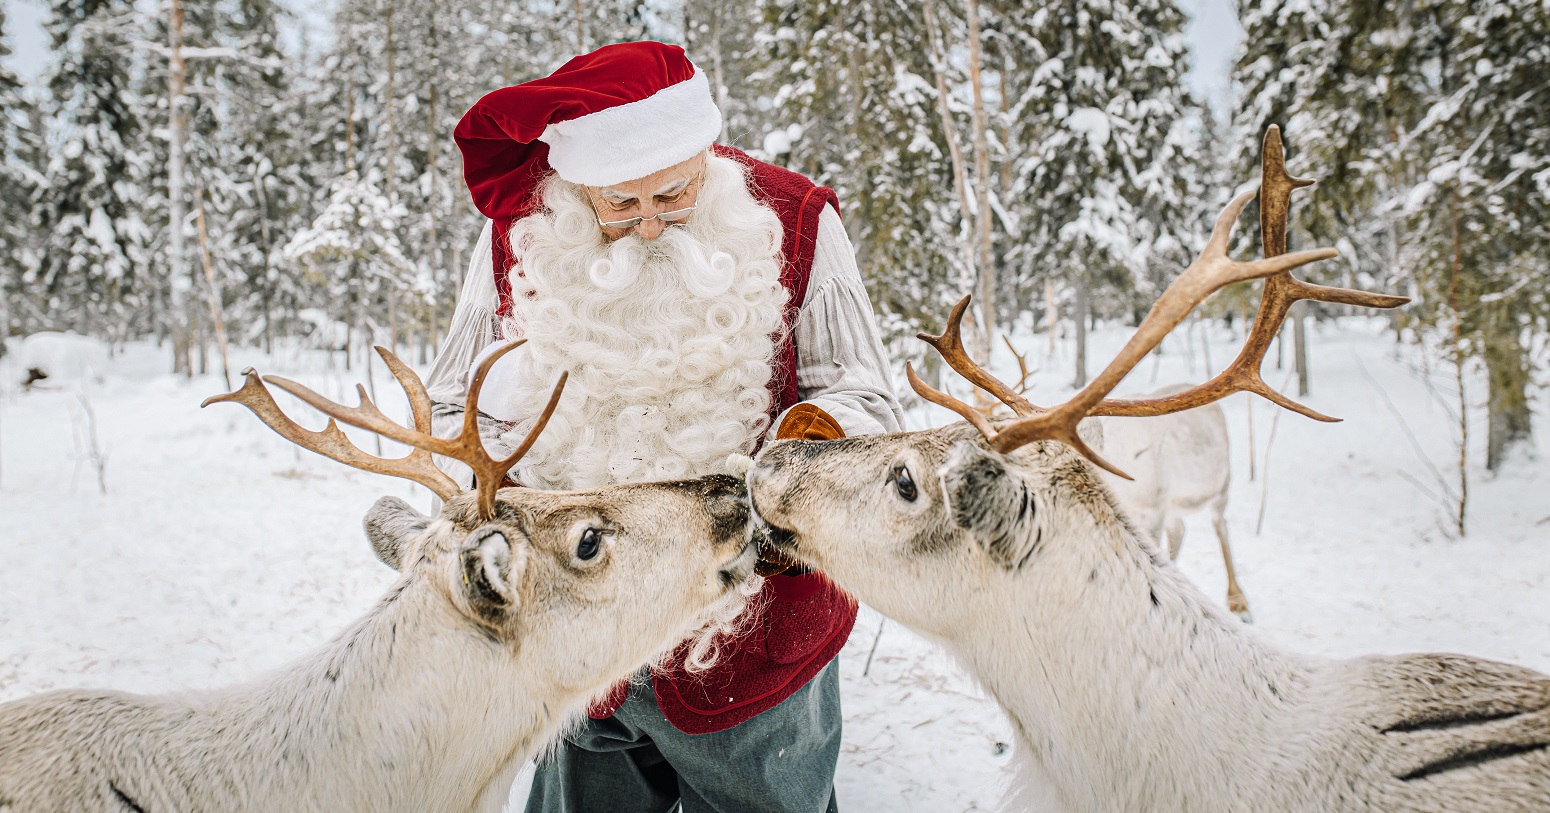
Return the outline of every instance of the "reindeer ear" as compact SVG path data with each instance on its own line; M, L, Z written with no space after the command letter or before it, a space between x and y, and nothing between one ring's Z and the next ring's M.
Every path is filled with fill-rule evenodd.
M462 584L469 607L488 621L494 622L502 615L516 608L519 602L517 587L527 562L527 539L518 530L486 525L469 534L461 553Z
M401 570L401 554L406 543L423 533L428 526L430 519L418 513L401 499L394 497L383 497L378 500L366 514L363 523L369 541L379 560L396 570Z
M940 473L949 511L957 525L971 532L994 562L1007 569L1018 569L1026 564L1037 547L1042 535L1034 497L1018 471L1007 467L1004 457L972 443L961 443Z

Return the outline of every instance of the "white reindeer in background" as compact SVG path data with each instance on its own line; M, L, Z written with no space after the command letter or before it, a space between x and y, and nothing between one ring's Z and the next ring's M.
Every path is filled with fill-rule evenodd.
M1111 417L1102 419L1102 454L1132 477L1126 478L1104 472L1102 476L1132 522L1152 535L1161 545L1165 534L1170 558L1177 560L1185 532L1184 518L1203 509L1209 510L1226 571L1228 609L1246 622L1253 621L1246 598L1237 580L1229 540L1226 514L1231 478L1230 449L1225 413L1217 402L1186 411L1146 418ZM1187 391L1189 385L1174 385L1137 397L1151 399Z
M41 381L48 381L46 385L55 387L79 382L101 383L109 368L109 347L104 341L70 332L43 331L29 335L21 341L15 364L20 383L29 388Z
M1314 415L1266 387L1257 372L1264 350L1295 299L1395 308L1405 299L1311 285L1291 278L1289 269L1336 253L1323 249L1244 264L1226 259L1227 232L1250 196L1236 199L1218 221L1207 249L1164 294L1113 363L1070 401L1041 412L966 359L958 336L961 302L942 337L928 338L961 374L1009 403L1021 417L991 424L971 408L910 378L918 393L959 413L969 422L926 431L820 442L789 440L767 446L749 474L750 496L780 550L825 573L879 611L937 640L958 657L1007 711L1018 739L1022 809L1073 813L1274 811L1278 813L1542 813L1550 809L1550 676L1515 666L1456 655L1422 654L1332 660L1287 652L1270 645L1208 600L1146 535L1136 532L1091 464L1112 469L1077 431L1084 416L1161 414L1187 409L1242 389ZM1201 387L1154 400L1103 400L1127 373L1206 296L1230 283L1267 277L1260 313L1243 352L1227 371ZM1283 215L1290 188L1277 145L1267 151L1263 208Z
M151 696L92 690L57 691L0 705L0 812L9 813L77 811L202 812L500 811L518 769L597 693L682 640L710 607L742 598L736 587L752 572L756 560L743 484L730 476L562 493L498 487L504 475L529 447L556 404L564 379L525 444L500 462L486 455L474 424L476 396L493 357L474 375L463 434L452 441L429 436L430 403L417 375L378 348L410 395L416 430L393 424L362 395L361 407L343 408L285 379L268 378L331 416L417 447L404 459L371 458L350 443L332 420L323 432L308 432L285 417L252 369L239 392L210 399L241 402L292 442L360 468L412 479L429 487L447 503L435 520L421 516L396 498L381 498L365 519L368 535L380 558L403 574L374 608L325 647L265 680L230 689ZM466 494L431 462L431 451L467 462L478 473L478 494Z
M1210 509L1226 572L1228 608L1246 623L1253 623L1247 600L1238 583L1230 546L1226 513L1231 481L1230 446L1225 413L1215 402L1184 412L1152 417L1146 420L1120 417L1102 418L1102 453L1126 471L1127 478L1104 471L1102 476L1131 520L1160 543L1166 534L1170 558L1177 560L1185 532L1184 518L1204 508ZM1032 374L1025 356L1003 335L1003 341L1018 363L1019 381L1007 388L1018 396L1025 396L1030 389L1028 381ZM1150 398L1175 394L1190 388L1179 383L1137 397ZM990 420L998 417L1004 404L989 406L977 403L976 410Z

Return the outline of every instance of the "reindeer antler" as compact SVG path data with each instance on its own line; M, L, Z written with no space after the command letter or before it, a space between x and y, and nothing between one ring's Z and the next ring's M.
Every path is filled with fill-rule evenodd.
M359 469L408 479L426 486L445 502L464 491L433 463L432 453L462 461L474 471L480 517L492 518L496 493L505 474L529 451L556 408L569 374L562 373L546 406L521 445L508 456L498 461L488 454L478 433L477 402L486 376L496 361L526 341L520 339L488 355L476 370L469 386L462 429L456 438L438 438L431 433L431 401L421 378L392 352L380 346L375 348L405 391L410 403L414 426L413 430L389 419L372 403L363 386L357 385L360 404L354 408L338 404L297 383L277 376L260 376L250 367L243 371L246 381L238 391L208 398L201 406L230 401L248 407L268 426L293 443ZM303 429L282 412L263 383L267 381L307 403L331 418L322 432ZM338 427L335 420L367 430L412 447L413 451L401 458L385 458L367 454L352 444Z
M926 385L908 369L910 383L923 398L950 408L977 427L998 452L1006 453L1037 440L1058 439L1109 472L1131 479L1088 447L1076 433L1077 422L1088 416L1157 416L1205 405L1237 391L1253 392L1285 408L1319 420L1336 421L1288 399L1264 384L1259 371L1266 350L1295 300L1306 299L1379 308L1394 308L1409 302L1408 298L1308 284L1290 277L1290 269L1339 254L1333 249L1315 249L1284 255L1286 221L1291 190L1313 183L1286 174L1279 129L1272 126L1265 136L1261 199L1262 220L1265 224L1267 259L1249 262L1232 261L1226 254L1231 228L1254 193L1246 192L1234 199L1219 216L1206 247L1191 265L1167 288L1116 358L1082 390L1065 403L1044 411L1037 409L968 359L958 338L960 321L970 299L966 297L954 308L943 336L918 335L938 349L951 366L981 388L993 393L1022 417L997 431L970 406ZM1258 316L1241 352L1228 368L1208 382L1173 395L1149 399L1105 399L1106 395L1202 301L1228 284L1267 278Z

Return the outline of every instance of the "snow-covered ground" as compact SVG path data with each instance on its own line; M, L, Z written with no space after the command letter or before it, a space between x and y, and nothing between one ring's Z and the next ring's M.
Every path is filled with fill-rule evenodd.
M203 397L225 390L218 375L183 381L164 374L165 353L148 346L130 346L102 384L23 394L7 358L0 369L0 702L50 688L96 686L147 692L226 684L254 677L311 650L366 610L393 579L364 541L358 521L375 498L394 493L424 503L417 486L352 470L291 447L239 406L197 407ZM1258 480L1248 480L1248 406L1240 395L1225 401L1234 444L1231 525L1239 575L1261 634L1290 649L1339 656L1371 651L1453 650L1550 669L1550 410L1538 405L1538 448L1492 479L1482 471L1480 410L1472 410L1469 535L1455 539L1437 479L1456 481L1457 451L1450 368L1423 364L1417 348L1396 346L1377 319L1318 327L1312 337L1313 407L1347 420L1328 426L1252 404ZM1006 720L942 651L867 610L842 655L846 737L838 779L841 808L852 811L957 811L995 809L1012 740ZM239 349L232 364L283 373L339 398L361 376L299 351L270 358ZM1199 332L1169 341L1159 359L1145 361L1122 389L1136 391L1203 377ZM1192 520L1181 564L1210 596L1224 594L1222 567L1207 520ZM1041 336L1020 340L1038 369L1034 401L1052 401L1070 378L1069 345L1043 360ZM1210 335L1210 359L1220 366L1236 349L1236 337L1220 326ZM103 494L85 452L90 447L88 404L105 461ZM1126 330L1097 332L1090 355L1103 360L1124 340ZM379 364L376 387L391 415L401 401ZM951 415L933 408L912 413L917 426L945 422ZM1287 375L1270 362L1265 377L1275 386ZM1261 533L1254 533L1262 492L1268 494ZM1264 446L1273 425L1277 434L1267 460ZM1013 366L1002 348L997 369Z

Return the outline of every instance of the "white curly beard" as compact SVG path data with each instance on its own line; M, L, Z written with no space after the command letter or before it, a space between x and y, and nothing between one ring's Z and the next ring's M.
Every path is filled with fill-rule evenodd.
M767 428L773 355L788 295L779 282L782 227L776 215L749 194L741 166L729 159L711 156L694 215L683 224L670 226L653 242L633 234L607 241L581 188L552 176L543 188L544 211L519 221L510 234L522 274L513 274L513 308L501 327L504 338L526 337L528 343L496 364L480 399L481 410L514 424L501 440L510 448L521 442L563 370L571 376L550 423L512 475L526 486L550 489L582 489L617 483L690 477L725 472L729 454L747 454Z

